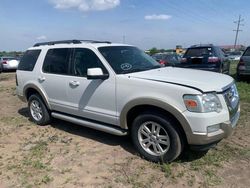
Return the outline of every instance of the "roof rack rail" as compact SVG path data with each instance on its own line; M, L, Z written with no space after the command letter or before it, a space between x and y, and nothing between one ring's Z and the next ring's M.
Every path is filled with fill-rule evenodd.
M48 45L63 44L70 44L71 43L75 44L79 44L82 42L79 40L63 40L59 41L55 41L47 42L37 43L33 46L36 47L44 45Z
M87 40L63 40L59 41L55 41L47 42L37 43L32 47L36 47L45 45L49 45L62 44L81 44L82 42L93 43L106 43L111 44L111 42L107 41L103 41Z
M79 40L82 42L95 43L106 43L111 44L111 42L109 41L103 41L89 40Z

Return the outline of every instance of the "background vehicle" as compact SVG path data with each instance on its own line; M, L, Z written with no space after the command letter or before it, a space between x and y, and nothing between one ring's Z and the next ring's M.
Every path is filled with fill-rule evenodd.
M180 67L187 68L197 69L210 71L224 73L229 74L230 67L230 63L229 59L225 56L224 52L218 47L211 44L207 44L209 45L195 45L188 48L183 57L180 64Z
M151 56L153 57L153 58L162 65L169 66L175 66L179 64L181 59L181 58L178 54L174 53L158 53Z
M237 66L237 75L238 79L242 79L244 77L248 77L246 76L250 77L250 47L248 47L245 51L240 59L240 60Z
M20 61L16 58L12 57L0 57L0 62L1 70L3 71L12 70L16 70L18 66L19 62Z
M227 55L229 59L230 60L239 61L242 54L242 52L240 51L233 51L235 52L231 52L227 53Z

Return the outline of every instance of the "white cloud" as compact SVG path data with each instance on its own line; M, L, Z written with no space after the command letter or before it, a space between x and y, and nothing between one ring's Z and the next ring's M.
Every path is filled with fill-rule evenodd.
M39 36L35 39L40 40L46 40L48 38L46 36L42 35L43 36Z
M167 20L173 17L170 15L163 14L159 14L159 15L154 14L152 15L147 15L143 18L146 20Z
M77 9L80 11L86 12L89 11L97 11L111 9L116 7L120 4L120 0L49 0L56 6L53 6L57 9Z

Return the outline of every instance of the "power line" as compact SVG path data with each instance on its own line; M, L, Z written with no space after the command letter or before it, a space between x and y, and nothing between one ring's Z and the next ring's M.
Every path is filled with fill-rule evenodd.
M236 48L238 37L239 32L244 31L240 29L240 26L245 26L242 24L241 23L245 20L241 18L241 15L239 15L239 19L236 21L233 22L236 24L237 24L237 26L236 30L232 30L236 32L235 41L234 46L234 50Z

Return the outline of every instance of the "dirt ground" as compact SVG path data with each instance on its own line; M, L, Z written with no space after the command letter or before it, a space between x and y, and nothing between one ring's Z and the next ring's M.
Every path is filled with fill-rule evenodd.
M155 164L147 161L139 157L133 147L129 137L118 137L62 121L54 120L49 126L37 126L30 121L28 115L27 104L21 102L15 94L15 73L2 73L0 76L0 188L15 187L107 187L152 187L156 188L165 187L230 187L234 188L250 186L250 103L245 102L241 102L242 112L240 121L233 135L229 138L221 142L213 149L206 153L187 152L178 160L170 164Z

